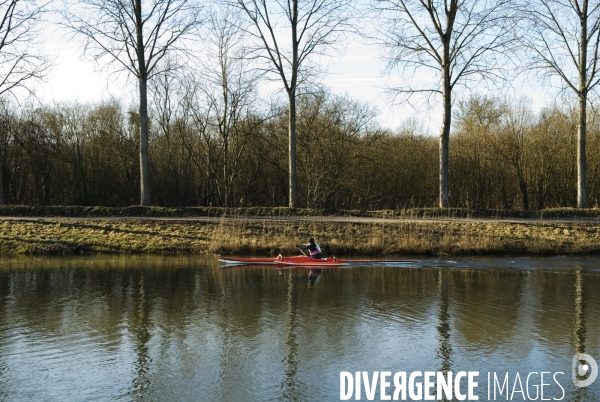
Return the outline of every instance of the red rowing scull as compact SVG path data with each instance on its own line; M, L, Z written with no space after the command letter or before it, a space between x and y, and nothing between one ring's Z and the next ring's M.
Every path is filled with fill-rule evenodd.
M218 261L233 265L265 265L288 266L338 266L361 265L393 265L416 264L417 260L358 260L338 259L332 256L325 258L317 259L305 256L296 256L284 257L280 255L278 257L266 258L254 258L232 257L220 257Z

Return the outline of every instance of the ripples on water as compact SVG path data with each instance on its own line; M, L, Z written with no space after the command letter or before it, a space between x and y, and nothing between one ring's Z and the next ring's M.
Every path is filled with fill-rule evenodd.
M571 359L577 348L600 359L598 292L600 281L599 258L427 260L413 268L363 267L323 270L315 284L310 282L307 270L241 269L219 269L215 259L184 257L126 257L10 258L0 264L0 401L42 400L71 401L96 400L228 400L339 400L339 372L470 370L480 370L480 400L486 400L486 373L564 371L565 400L600 400L600 384L578 392L570 381Z

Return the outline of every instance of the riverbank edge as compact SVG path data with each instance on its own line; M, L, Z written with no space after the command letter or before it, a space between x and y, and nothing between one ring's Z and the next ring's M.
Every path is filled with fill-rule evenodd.
M103 206L38 206L16 205L0 205L0 217L78 217L82 218L91 217L97 218L106 217L167 217L171 218L236 216L251 217L333 216L338 217L410 218L471 218L504 219L508 218L540 220L547 219L567 219L600 218L600 208L552 208L534 211L452 208L409 208L390 210L349 210L272 207L252 207L236 208L214 207L189 207L171 208L152 206L107 207Z
M146 218L58 218L52 217L0 219L0 252L7 254L103 254L126 253L251 255L297 254L295 244L304 243L313 235L327 255L348 256L387 256L391 255L436 256L531 255L585 255L600 254L600 223L583 221L559 222L536 220L524 222L514 222L499 220L464 220L401 219L369 222L347 220L343 221L329 220L327 215L315 220L295 220L291 217L284 220L251 219L252 217L205 220L188 219L158 220Z

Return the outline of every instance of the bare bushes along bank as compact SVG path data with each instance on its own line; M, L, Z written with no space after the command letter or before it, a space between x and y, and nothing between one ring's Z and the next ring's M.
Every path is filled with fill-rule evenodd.
M324 91L300 97L298 113L298 203L300 208L326 210L391 210L434 207L438 196L438 138L426 135L422 122L415 118L394 132L383 130L376 124L376 112L366 105L348 98L335 96ZM71 205L118 207L139 203L138 132L136 112L127 110L116 102L96 105L71 104L27 109L5 107L0 110L0 163L6 204L34 206ZM278 207L287 204L287 122L285 106L275 104L267 108L246 108L224 132L210 109L182 103L168 115L155 112L150 119L150 182L153 204L162 207ZM458 104L450 149L450 201L453 208L497 210L538 210L576 206L576 112L568 108L546 108L536 114L521 102L509 103L491 98L474 97ZM590 115L587 130L589 207L597 207L600 200L600 120Z

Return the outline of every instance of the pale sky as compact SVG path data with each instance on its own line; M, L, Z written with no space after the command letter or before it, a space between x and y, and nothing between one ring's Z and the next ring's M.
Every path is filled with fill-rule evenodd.
M427 127L432 135L439 133L440 115L439 106L431 110L424 108L416 110L407 105L403 106L393 105L385 90L386 83L399 81L403 78L398 76L389 77L383 73L384 63L377 46L364 44L352 39L342 56L331 59L328 74L322 82L331 89L333 93L347 95L377 108L380 112L379 121L384 128L396 129L406 118L415 117ZM43 103L62 102L97 102L117 98L127 105L134 104L137 100L137 89L133 80L124 85L123 77L119 80L110 76L104 71L97 71L93 62L82 59L81 50L75 41L68 41L54 26L45 30L46 41L44 52L55 60L54 66L46 82L42 86L38 96ZM530 89L519 89L523 95L530 96L535 111L545 104L550 102L538 91ZM277 82L268 84L268 88L277 88ZM509 94L498 94L501 98Z
M83 59L81 49L75 40L68 40L64 32L52 25L48 25L43 32L45 42L43 52L56 61L46 81L37 92L40 100L45 103L60 102L97 102L116 98L129 105L137 101L137 89L134 82L124 83L124 76L119 79L96 68L93 62ZM335 56L328 60L328 73L322 81L335 94L346 95L375 107L380 111L379 122L384 127L394 129L406 119L418 113L410 107L391 107L389 98L385 93L385 84L391 79L383 74L384 62L380 56L378 46L361 43L355 40L349 40L345 52L340 56ZM264 84L266 90L260 90L261 94L267 92L273 88L279 88L277 81ZM430 118L437 113L430 113L426 119ZM401 77L393 77L394 81ZM438 125L432 120L432 125Z
M61 39L61 34L56 32L56 37L51 37L52 44L46 47L46 53L56 58L55 64L43 88L41 100L49 102L55 101L60 102L66 101L91 102L110 99L112 96L121 99L125 102L133 101L132 95L124 92L137 90L132 82L125 89L122 85L114 83L115 77L109 77L105 71L95 71L94 63L81 58L81 51L75 42L66 42ZM394 128L399 125L403 120L412 115L412 110L390 110L384 90L386 79L382 74L383 64L378 55L377 47L354 42L350 44L344 55L333 60L332 67L328 69L329 74L322 82L336 94L347 94L351 97L375 106L381 111L380 122L383 126ZM268 87L277 87L278 82L268 83Z

